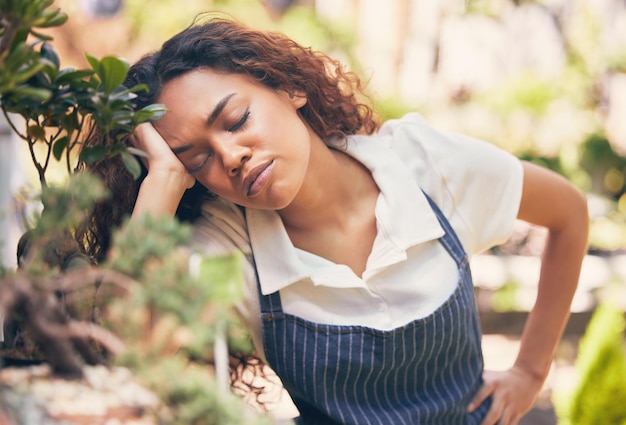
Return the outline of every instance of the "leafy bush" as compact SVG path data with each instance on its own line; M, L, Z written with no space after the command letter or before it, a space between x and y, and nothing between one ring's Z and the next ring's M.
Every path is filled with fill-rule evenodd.
M87 162L97 161L106 155L121 155L128 168L135 176L140 172L139 162L131 153L138 153L121 142L138 124L158 119L166 111L162 105L151 105L139 111L134 112L132 101L137 91L148 89L143 86L127 88L122 85L129 66L124 60L109 56L99 60L87 54L90 69L61 68L58 55L49 42L52 38L33 29L52 27L64 24L68 17L57 8L50 8L54 0L40 0L24 1L0 0L0 9L2 16L0 31L0 106L14 132L27 143L42 186L47 186L46 173L52 156L57 160L64 159L68 173L72 172L80 150L79 160ZM117 134L114 138L106 141L106 146L81 149L83 139L94 130L106 135ZM23 120L23 129L15 121L9 113L19 115Z
M555 400L559 419L559 425L596 425L603 424L626 425L626 357L624 331L626 326L623 312L609 304L602 304L595 312L580 343L579 351L576 363L576 369L579 375L579 383L573 390L571 394L563 395Z

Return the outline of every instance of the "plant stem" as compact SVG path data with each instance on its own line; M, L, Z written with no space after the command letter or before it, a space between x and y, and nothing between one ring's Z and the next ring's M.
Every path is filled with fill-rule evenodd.
M4 107L2 107L2 111L5 118L7 122L11 128L14 132L19 137L24 140L28 140L28 138L20 132L14 124Z
M47 184L45 176L45 170L38 161L34 150L34 146L37 140L33 140L29 135L25 140L27 141L32 162L37 170L42 188L47 187Z

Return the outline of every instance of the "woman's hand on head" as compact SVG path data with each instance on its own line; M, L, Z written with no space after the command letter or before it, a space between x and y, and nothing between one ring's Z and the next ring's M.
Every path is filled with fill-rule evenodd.
M176 212L183 195L187 189L191 188L195 183L194 177L188 173L184 166L172 151L165 141L151 124L147 123L139 125L130 139L134 147L145 152L148 156L142 159L149 172L142 182L132 215L133 217L145 214L156 215L166 215L173 216Z
M188 173L184 166L151 123L145 123L138 126L130 139L134 147L144 152L149 156L141 158L148 169L148 174L153 176L158 175L169 178L179 179L180 183L186 188L190 188L194 185L195 181L194 177Z

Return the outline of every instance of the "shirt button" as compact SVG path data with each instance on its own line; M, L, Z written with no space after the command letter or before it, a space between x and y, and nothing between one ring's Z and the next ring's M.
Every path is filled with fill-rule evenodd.
M386 311L386 307L384 303L380 302L378 303L376 303L375 308L378 312L382 312Z

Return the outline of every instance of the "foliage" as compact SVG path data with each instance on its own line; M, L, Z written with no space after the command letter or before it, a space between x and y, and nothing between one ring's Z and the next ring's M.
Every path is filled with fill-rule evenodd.
M206 258L199 254L193 254L192 258L200 261L197 272L189 273L189 251L180 248L181 244L188 243L190 228L168 217L154 218L145 216L129 222L116 232L110 257L104 266L127 273L143 283L132 288L128 296L111 299L102 309L107 328L114 329L127 344L126 351L115 359L119 364L130 367L170 407L171 424L250 424L264 420L241 408L241 401L220 385L211 371L211 366L227 368L228 364L219 366L216 339L223 337L232 349L250 352L251 346L246 335L240 335L241 324L233 313L233 305L240 300L243 281L239 254L234 254L222 257ZM135 247L139 252L132 254Z
M513 281L509 281L497 289L493 294L491 306L494 311L499 312L515 311L519 310L518 304L518 291L519 285Z
M154 120L163 115L165 109L160 105L151 105L139 111L134 112L132 101L137 91L147 89L142 86L127 88L122 85L129 67L124 60L114 57L105 57L100 60L87 54L90 69L61 68L59 57L49 42L52 38L33 29L53 27L65 23L67 16L57 8L49 8L53 0L16 1L1 0L2 22L0 45L0 106L9 123L17 135L27 143L42 186L47 186L46 174L51 158L58 160L64 159L67 170L71 173L84 138L91 136L97 131L108 138L104 146L82 149L79 159L86 162L96 161L107 155L121 155L129 170L135 175L139 174L140 168L131 148L126 147L123 140L138 124ZM14 117L8 114L15 114L21 117L23 125L21 131Z
M552 81L546 80L530 74L521 74L501 85L494 88L488 92L482 93L478 98L479 101L489 106L499 114L506 115L517 109L525 110L534 116L539 116L545 113L549 104L559 95L558 86Z
M394 97L392 98L379 98L376 103L376 110L380 116L381 122L391 119L396 119L410 112L414 112L415 108L408 105L398 97Z
M104 200L107 196L106 190L98 178L88 173L82 173L79 178L68 179L66 186L47 186L42 189L41 202L48 207L46 214L42 214L37 221L37 226L32 230L36 234L44 235L65 230L85 221L89 215L95 203Z
M145 370L150 387L168 389L167 394L161 394L162 398L169 406L177 406L177 416L170 421L171 425L233 425L237 424L256 425L271 425L271 419L256 417L249 411L242 409L241 401L233 395L222 392L205 368L191 367L179 357L165 357L159 366L161 373L155 375L154 370Z
M580 379L578 384L567 397L563 396L555 400L560 425L585 425L608 424L622 425L626 424L626 369L626 357L624 332L626 323L623 313L619 309L605 302L596 310L580 343L576 366Z
M228 352L218 352L229 347L234 352L245 354L252 350L248 335L240 330L244 328L234 313L234 305L241 300L243 280L240 254L208 258L185 247L189 242L190 228L169 217L153 218L147 215L126 223L115 232L113 247L108 258L100 267L65 270L46 268L45 249L36 249L19 273L9 274L0 280L0 310L8 317L19 315L25 319L28 340L22 351L29 349L35 357L48 361L57 374L68 377L79 377L82 363L97 364L104 359L129 368L164 402L164 408L154 413L161 424L261 424L268 420L243 407L243 401L228 389L228 381L218 381L216 373L221 368L221 376L228 378ZM51 218L64 211L72 218L83 212L83 205L77 201L63 205L57 202L50 202ZM91 185L94 177L77 173L68 180L68 187L80 187L83 183L72 183L83 179ZM38 242L47 241L56 235L56 230L50 227L52 234L41 234ZM71 198L68 193L60 193L59 199Z
M107 192L99 179L87 172L71 177L64 185L47 186L43 187L40 197L41 203L47 206L46 210L35 219L37 224L22 237L18 250L19 264L21 268L26 268L30 274L40 276L55 275L65 270L84 266L91 262L84 256L79 254L79 245L71 236L70 230L75 226L84 222L89 216L95 203L106 198Z
M618 200L623 195L626 190L626 158L615 151L605 135L594 133L585 139L581 146L581 157L580 166L584 170L591 176L592 181L592 185L591 189L596 193L603 194Z
M612 55L607 59L607 67L609 71L618 72L622 72L620 73L626 72L626 53L622 52L618 52L620 53Z

